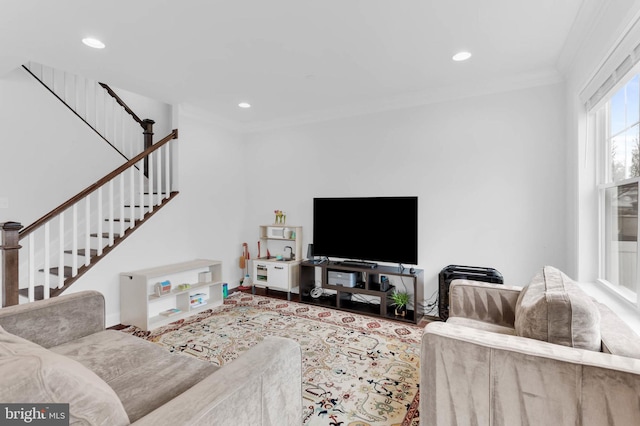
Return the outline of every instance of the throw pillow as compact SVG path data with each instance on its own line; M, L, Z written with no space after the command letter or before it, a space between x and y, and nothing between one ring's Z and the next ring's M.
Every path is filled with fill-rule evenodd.
M600 312L591 298L582 291L576 283L558 269L550 266L545 266L521 292L516 303L515 318L515 330L517 335L567 346L597 351L601 351L600 320Z
M34 343L9 333L0 326L0 375L2 379L0 390L0 400L4 403L69 403L70 424L87 425L129 425L129 420L122 404L113 390L94 373L76 361L52 352Z

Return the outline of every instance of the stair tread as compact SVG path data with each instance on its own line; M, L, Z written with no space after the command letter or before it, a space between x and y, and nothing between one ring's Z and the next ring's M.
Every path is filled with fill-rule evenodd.
M70 266L64 266L63 269L64 277L67 278L72 276L72 267ZM54 275L58 276L59 274L59 267L53 267L49 268L49 274ZM39 272L45 272L44 268L39 270Z
M77 251L77 255L81 256L85 256L86 250L84 249L78 249ZM90 249L89 255L92 257L97 255L97 249ZM70 254L72 254L72 250L65 250L65 253Z
M34 300L43 300L44 298L44 286L42 285L37 285L35 286L34 287ZM27 297L28 299L29 293L29 289L27 288L23 288L18 291L20 296Z
M102 238L109 238L109 233L107 232L103 232L102 234ZM98 237L98 235L97 233L93 233L89 235L92 237ZM115 233L113 235L114 238L119 238L120 236L119 234Z

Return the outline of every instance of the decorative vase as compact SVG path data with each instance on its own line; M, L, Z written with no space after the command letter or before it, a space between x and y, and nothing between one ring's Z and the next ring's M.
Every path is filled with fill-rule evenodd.
M406 315L407 309L406 305L402 305L404 306L397 306L395 309L395 315L404 317Z

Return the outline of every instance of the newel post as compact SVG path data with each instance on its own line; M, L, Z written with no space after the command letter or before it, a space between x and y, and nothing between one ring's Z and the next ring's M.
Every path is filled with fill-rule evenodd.
M0 248L3 252L2 259L2 295L3 307L19 304L19 250L21 247L19 244L19 232L23 227L19 222L5 222L0 224L0 229L2 232L2 244Z
M153 143L153 134L154 136L153 128L153 124L155 124L155 121L151 119L142 120L143 124L144 146L144 150L145 150L151 147ZM148 168L149 160L148 156L144 158L144 174L147 178L149 175Z

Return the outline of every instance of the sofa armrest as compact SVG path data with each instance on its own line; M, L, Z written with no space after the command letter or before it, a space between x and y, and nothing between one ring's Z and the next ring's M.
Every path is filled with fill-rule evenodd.
M59 345L104 330L105 326L105 308L103 295L96 291L84 291L8 307L0 309L0 325L7 331L47 348Z
M205 425L296 425L302 425L302 356L299 344L293 340L276 337L266 337L264 340L190 389L132 424L140 426L164 424Z
M449 292L449 317L463 317L507 327L514 327L515 319L515 308L518 297L521 291L520 287L501 285L469 280L458 279L451 281Z
M474 419L467 424L621 424L635 424L640 416L640 407L637 402L640 391L640 360L563 346L521 337L498 334L452 324L435 322L426 325L421 348L421 389L428 389L420 403L420 412L429 413L428 425L457 425L459 419Z

